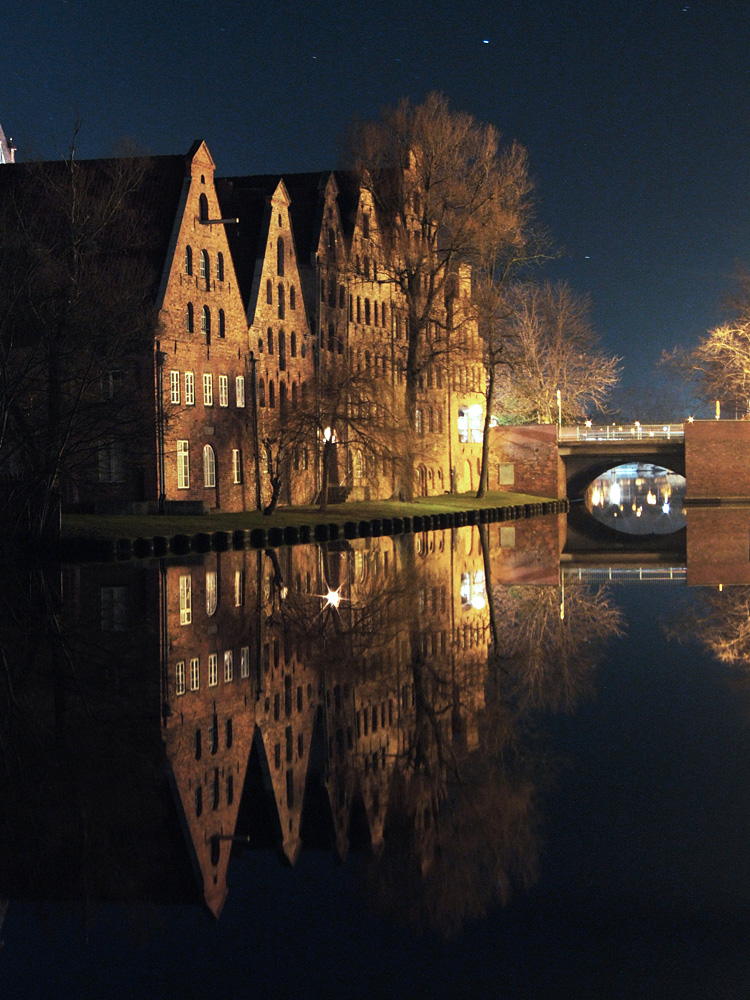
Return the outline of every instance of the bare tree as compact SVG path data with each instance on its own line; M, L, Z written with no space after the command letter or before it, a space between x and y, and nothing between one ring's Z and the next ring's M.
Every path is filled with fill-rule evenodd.
M126 460L126 444L149 439L138 422L153 417L152 406L133 405L138 392L149 391L153 401L153 364L150 359L155 328L153 247L154 234L143 218L143 183L149 160L77 161L74 143L62 162L16 167L0 180L2 219L0 226L0 470L12 488L5 492L27 530L40 537L59 527L59 501L63 480L74 486L78 479L95 478L104 463L117 481Z
M506 373L495 400L495 413L506 421L552 423L557 419L559 391L562 420L570 421L583 418L592 410L603 411L608 395L619 381L620 358L607 356L601 349L589 318L589 300L574 293L565 283L518 283L508 287L506 297Z
M405 406L407 417L414 417L420 375L435 358L449 349L445 310L447 284L461 263L476 263L490 232L495 240L502 231L509 244L521 239L531 190L525 150L515 142L501 151L497 132L492 126L480 124L471 115L453 111L444 96L433 93L419 106L404 99L396 108L383 110L379 120L356 127L353 140L353 158L360 185L371 194L378 217L380 237L380 266L384 280L393 284L403 298L406 321ZM402 491L412 497L415 447L412 435L407 436Z

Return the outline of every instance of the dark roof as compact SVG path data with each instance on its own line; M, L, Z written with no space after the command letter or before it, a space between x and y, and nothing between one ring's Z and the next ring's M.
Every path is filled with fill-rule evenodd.
M216 179L215 184L223 218L238 218L240 224L227 226L226 231L235 270L244 306L248 308L257 258L265 253L265 247L259 246L264 220L269 210L268 202L280 179L274 176L259 177L225 178Z
M190 160L184 155L169 156L80 160L74 161L73 170L66 160L11 164L0 166L0 210L6 226L14 217L27 223L34 220L34 235L50 241L51 246L64 235L66 198L72 190L72 179L75 175L81 198L88 199L92 211L104 210L105 201L120 190L122 194L118 223L128 230L128 252L142 258L152 271L154 296L158 289Z

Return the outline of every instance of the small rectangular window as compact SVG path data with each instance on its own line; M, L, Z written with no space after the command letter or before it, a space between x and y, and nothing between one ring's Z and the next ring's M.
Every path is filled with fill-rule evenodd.
M180 625L186 625L191 624L192 618L191 587L191 577L189 574L179 576Z
M510 486L514 485L514 463L498 463L498 485Z
M195 385L194 374L191 372L186 372L184 377L185 385L185 405L195 405Z
M219 405L222 407L228 407L228 377L225 375L219 375Z
M190 690L195 691L199 689L200 685L200 662L199 658L191 658L190 663Z
M170 404L180 404L180 372L174 370L170 372Z
M177 463L178 489L185 489L189 488L189 442L186 440L177 440Z
M218 654L213 653L208 656L208 683L209 687L217 686L218 682Z
M175 692L177 696L184 695L186 688L186 668L185 661L181 660L176 663L175 668Z
M504 548L515 548L515 526L510 526L501 526L499 530L499 538L500 546Z
M233 681L234 674L233 661L233 650L228 650L224 652L224 682L228 683Z
M213 383L212 374L208 373L203 375L203 386L204 406L213 406Z
M239 408L245 408L245 380L243 376L237 376L235 380L236 402L236 406Z
M240 674L241 678L249 678L249 673L250 660L249 653L249 646L242 646L240 653Z
M241 449L233 449L232 453L233 459L233 482L236 484L240 484L243 482L242 455Z
M235 606L240 607L244 605L245 599L245 575L243 570L235 570Z

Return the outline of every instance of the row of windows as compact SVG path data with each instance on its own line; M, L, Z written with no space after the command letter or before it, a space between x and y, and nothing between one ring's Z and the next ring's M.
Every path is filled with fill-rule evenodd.
M201 684L201 664L200 657L194 657L189 659L189 668L184 660L177 661L175 665L175 692L178 697L185 694L188 688L189 681L189 691L199 691ZM207 667L207 682L209 687L217 687L219 680L219 653L209 653ZM223 683L231 683L234 679L234 654L232 649L223 652ZM240 676L243 680L249 677L249 647L245 646L240 649Z
M179 371L173 369L170 373L170 403L176 405L181 404L181 375ZM184 405L195 405L195 377L193 372L184 372ZM214 401L213 382L213 375L205 372L202 377L204 406L213 406ZM219 395L219 407L227 407L229 403L229 378L225 375L218 375ZM235 376L235 403L238 408L245 408L245 376Z
M179 579L180 625L187 625L192 623L192 576L188 574L182 574ZM213 616L217 610L219 599L219 590L218 575L215 570L207 570L205 578L206 612L208 616ZM245 602L245 575L243 570L236 570L234 577L234 607L242 607Z
M207 343L210 343L212 330L212 320L210 308L205 304L201 310L201 332L204 336ZM192 302L188 302L186 308L186 330L189 334L194 332L194 307ZM218 337L223 340L226 336L226 323L224 309L219 309L218 314Z
M211 810L217 810L220 803L220 781L218 768L215 768L211 788ZM216 867L220 861L221 845L219 838L214 836L211 840L211 863ZM195 787L195 809L196 817L201 817L203 810L203 788L200 784ZM227 774L226 779L226 799L228 806L233 803L234 782L232 774Z
M278 318L285 319L285 291L284 284L280 282L277 287L277 308ZM268 305L273 305L273 283L271 279L267 279L266 284L266 301ZM296 291L293 285L289 288L289 306L290 310L296 310Z
M385 303L380 304L376 301L371 302L369 298L364 298L364 300L357 296L355 301L354 297L350 297L349 306L349 319L358 323L362 323L364 314L364 324L383 327L387 326L387 312Z
M190 489L190 457L188 440L177 440L177 483L178 489ZM202 457L203 465L203 483L205 488L212 488L216 486L217 465L215 449L207 443L203 449ZM238 485L243 483L243 462L242 449L232 449L232 484Z
M273 328L268 327L265 343L261 336L258 341L258 349L260 354L263 354L265 349L269 355L273 355L275 351L275 341ZM286 336L284 330L280 329L278 332L278 342L279 370L286 370ZM289 345L291 357L297 358L297 337L296 332L292 331L290 335ZM304 338L301 344L301 355L304 359L306 352Z
M210 290L211 269L209 253L203 248L199 254L198 262L199 264L199 275L201 279L205 281L206 290ZM215 275L217 281L223 282L225 277L224 268L224 259L222 251L217 253ZM185 249L185 274L189 276L193 276L193 251L191 246L187 245Z
M275 384L273 379L269 379L266 393L266 383L264 378L258 378L258 403L259 407L275 408L276 400ZM303 409L307 406L307 384L292 382L291 387L291 407L295 410L300 404ZM288 394L286 382L279 382L279 404L283 416L286 410Z
M415 433L419 436L423 436L426 431L441 433L443 432L443 421L442 408L435 408L429 407L424 410L420 408L415 409L414 420Z

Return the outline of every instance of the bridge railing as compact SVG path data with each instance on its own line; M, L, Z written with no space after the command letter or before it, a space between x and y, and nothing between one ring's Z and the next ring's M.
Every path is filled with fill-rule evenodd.
M564 579L568 581L573 580L591 583L685 583L687 579L687 568L683 565L671 566L591 567L564 567L562 571Z
M654 440L667 441L684 439L684 424L641 424L636 422L632 424L596 426L577 425L573 426L560 426L559 431L559 441L567 443L606 442L630 442L642 440Z

